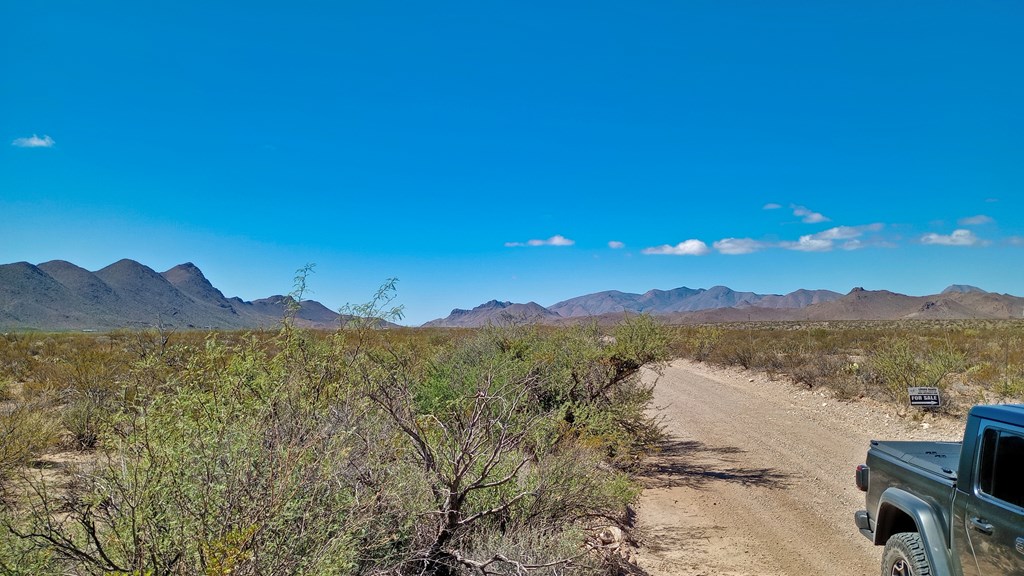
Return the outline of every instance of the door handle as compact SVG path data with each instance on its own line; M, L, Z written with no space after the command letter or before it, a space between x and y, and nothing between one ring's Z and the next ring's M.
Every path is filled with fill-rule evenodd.
M979 518L972 518L970 521L970 527L975 530L981 533L988 535L993 535L993 525Z

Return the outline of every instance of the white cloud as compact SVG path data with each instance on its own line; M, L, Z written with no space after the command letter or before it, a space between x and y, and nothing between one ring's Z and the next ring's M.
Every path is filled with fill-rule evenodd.
M891 241L878 238L872 238L867 240L857 239L848 240L840 244L836 247L846 251L851 251L869 248L896 248L897 244Z
M737 255L753 253L769 247L769 244L749 238L726 238L713 243L713 247L720 253L728 255Z
M576 242L561 235L555 235L545 240L539 239L532 239L525 242L507 242L503 244L507 247L521 247L528 246L532 247L541 246L572 246Z
M794 242L784 242L780 243L781 247L791 250L810 252L821 252L830 251L833 247L833 240L825 238L815 237L818 235L806 235L800 237L798 241Z
M867 232L876 232L883 229L884 225L879 222L874 224L859 226L841 226L832 228L818 233L813 236L819 239L838 240L847 240L861 237Z
M763 206L763 210L774 210L779 209L782 207L780 204L774 203L768 203Z
M872 247L895 247L892 243L875 234L886 228L882 222L856 226L837 226L817 233L800 236L797 241L768 241L751 238L739 238L729 237L713 242L711 248L724 255L743 255L775 248L807 252L826 252L838 249L849 251ZM703 255L710 252L710 248L700 240L692 239L675 245L664 245L646 248L640 252L650 255Z
M621 249L625 247L624 243L620 241L609 241L608 243L608 247L612 249Z
M1007 244L1015 246L1024 246L1024 236L1009 236L1005 241Z
M54 146L55 142L48 134L41 138L34 134L30 137L17 138L11 142L14 147L28 148L50 148Z
M942 235L934 233L925 234L920 240L922 244L929 244L951 246L968 246L985 245L987 243L976 236L972 231L964 229L958 229L953 231L950 235Z
M801 236L797 242L780 242L779 247L791 250L811 252L820 252L831 251L837 241L846 241L839 246L845 250L856 250L867 246L867 244L859 240L867 232L877 232L883 229L884 225L880 223L858 226L840 226L828 229L815 234Z
M994 222L994 219L986 215L977 215L975 216L962 218L957 221L960 226L974 226L988 224Z
M811 210L803 206L795 205L791 205L794 216L800 217L803 223L818 223L830 221L830 219L820 213Z
M642 254L655 255L686 255L699 256L709 253L709 247L702 241L694 239L689 239L674 246L666 244L659 246L646 248L642 250Z

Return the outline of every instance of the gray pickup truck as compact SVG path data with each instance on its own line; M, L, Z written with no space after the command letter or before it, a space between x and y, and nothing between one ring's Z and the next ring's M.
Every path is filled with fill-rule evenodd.
M857 466L856 485L866 492L866 510L855 512L855 522L861 533L877 545L885 545L881 575L886 576L1024 576L1024 405L975 406L968 414L963 442L871 441L865 465Z

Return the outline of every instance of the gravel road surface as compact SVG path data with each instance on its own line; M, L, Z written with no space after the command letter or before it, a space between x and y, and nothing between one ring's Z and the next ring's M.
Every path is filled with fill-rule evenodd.
M639 565L654 576L699 575L790 575L823 574L868 576L879 572L881 548L872 546L853 526L853 513L864 506L863 493L856 489L853 478L856 465L863 462L870 438L959 440L963 428L956 421L927 417L923 421L899 416L893 408L870 400L838 401L830 395L752 372L711 367L686 361L674 361L659 375L649 371L644 378L657 379L654 402L670 436L660 455L652 459L638 514L644 546L639 551Z

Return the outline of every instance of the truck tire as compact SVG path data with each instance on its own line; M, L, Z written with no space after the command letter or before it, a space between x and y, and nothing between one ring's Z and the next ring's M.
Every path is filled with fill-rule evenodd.
M932 572L925 554L925 548L920 534L911 532L892 534L886 543L882 559L881 576L931 576Z

